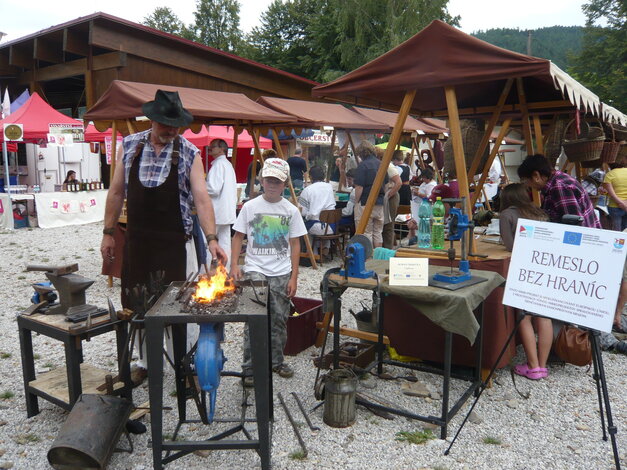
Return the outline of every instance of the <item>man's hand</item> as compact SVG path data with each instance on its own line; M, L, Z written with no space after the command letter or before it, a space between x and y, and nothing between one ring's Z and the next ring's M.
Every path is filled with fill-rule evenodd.
M231 264L230 274L233 279L237 281L241 279L242 275L239 265L236 262Z
M104 235L102 239L100 251L104 261L110 263L114 261L115 244L115 240L113 236L109 235Z
M221 248L216 240L211 240L208 244L209 251L211 252L213 259L219 259L217 260L225 266L228 260L228 259L226 254L222 248Z
M622 210L627 212L627 200L621 200L619 204L619 208L623 209Z
M415 219L411 218L411 219L407 221L407 225L409 230L416 230L418 227L417 223Z
M287 296L292 299L295 295L297 290L297 276L291 276L288 282L287 287Z

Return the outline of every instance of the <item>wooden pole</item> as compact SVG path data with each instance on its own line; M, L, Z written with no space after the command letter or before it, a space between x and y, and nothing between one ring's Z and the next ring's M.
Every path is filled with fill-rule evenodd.
M410 110L416 94L416 90L412 90L406 92L398 114L396 122L391 134L390 140L386 149L385 153L374 181L365 206L363 211L362 216L356 229L356 234L363 234L380 190L387 172L388 167L391 161L394 147L399 140L404 128L405 122Z
M557 124L558 118L558 114L554 114L550 124L548 130L544 136L543 139L543 149L546 148L548 141L549 138L553 133Z
M535 137L536 149L538 153L544 154L544 141L542 133L542 129L539 115L534 115L533 117L534 129Z
M113 177L115 169L116 164L117 144L117 124L115 120L113 120L112 125L112 141L111 154L110 177L110 182L113 181Z
M525 138L526 147L528 155L534 155L534 148L532 138L531 128L530 126L528 108L526 100L526 96L524 91L523 80L522 78L517 78L516 81L520 108L521 112L522 122L522 126L523 134Z
M501 168L504 176L505 178L505 183L508 184L510 183L510 179L509 179L505 165L504 154L501 152L499 152L498 155L499 160L501 164Z
M234 136L233 140L232 153L232 157L231 161L233 168L236 168L237 157L238 143L239 132L240 130L239 126L233 126Z
M450 137L452 140L456 173L459 187L460 197L466 197L466 214L472 214L469 193L469 185L467 175L461 131L455 88L452 85L445 87L445 93L449 119Z
M335 128L334 128L332 133L331 142L331 155L333 159L333 165L334 163L334 148L335 144L336 134ZM325 181L328 183L330 179L331 169L332 168L328 168L326 174L326 176Z
M133 134L137 132L136 131L130 119L126 119L126 123L129 134Z
M262 157L260 152L258 140L254 131L251 125L249 125L248 130L250 135L253 140L254 148L254 155L252 163L251 174L251 184L249 192L249 198L251 199L256 196L256 192L254 187L257 174L257 161L262 162Z
M500 145L503 139L507 133L509 129L511 122L511 118L507 118L503 123L496 141L490 154L484 166L479 180L476 186L472 197L471 206L474 206L478 199L481 191L482 191L489 172L489 170L494 160L498 153Z
M346 164L348 159L348 155L345 155L342 160L343 170L341 168L340 175L340 179L338 187L338 191L342 191L342 190L346 185ZM353 155L356 155L356 148L353 141L352 137L349 131L346 131L347 136L350 147L352 149Z
M311 264L314 269L317 269L317 265L314 253L311 244L308 234L304 236L305 243L308 257L309 257ZM281 159L286 160L276 131L273 127L272 132L274 142L277 149L278 154ZM291 178L291 176L288 176L288 184L290 191L292 202L296 207L300 209L295 193Z
M472 180L480 163L481 157L489 144L490 137L498 121L506 100L510 92L514 80L510 78L506 82L493 113L487 125L481 141L476 151L468 172L467 180Z
M426 141L429 148L431 152L433 166L435 170L434 175L435 173L436 182L441 183L442 183L442 176L440 172L440 168L438 167L437 158L436 160L434 149L430 139L428 138L427 137Z

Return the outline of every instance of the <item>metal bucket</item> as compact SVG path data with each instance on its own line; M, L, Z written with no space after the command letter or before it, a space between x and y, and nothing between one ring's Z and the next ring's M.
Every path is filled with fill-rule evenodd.
M324 378L325 387L324 392L325 397L323 419L324 423L332 427L342 428L350 426L355 423L356 415L356 407L355 403L357 382L357 378L352 371L345 369L336 369L328 373Z
M108 462L124 429L132 409L132 403L128 400L118 397L103 395L82 394L73 407L48 453L48 460L52 467L58 470L91 469L96 469L100 470L106 468Z

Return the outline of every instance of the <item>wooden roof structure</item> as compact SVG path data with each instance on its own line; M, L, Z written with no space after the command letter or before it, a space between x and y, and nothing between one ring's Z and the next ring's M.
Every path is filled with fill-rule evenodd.
M265 95L311 100L311 89L316 82L213 48L209 47L145 26L104 13L99 12L76 19L0 45L0 76L8 82L11 95L17 95L27 86L31 92L37 92L55 108L72 108L74 115L79 106L91 107L102 95L114 79L238 93L242 93L253 99Z

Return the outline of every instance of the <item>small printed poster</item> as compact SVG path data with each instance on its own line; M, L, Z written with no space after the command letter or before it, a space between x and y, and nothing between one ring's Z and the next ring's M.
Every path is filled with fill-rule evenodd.
M52 213L59 213L60 211L60 204L59 200L54 199L50 201L49 212Z
M389 284L392 286L428 286L429 275L428 262L428 258L400 258L394 257L390 259L389 274Z

